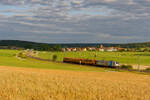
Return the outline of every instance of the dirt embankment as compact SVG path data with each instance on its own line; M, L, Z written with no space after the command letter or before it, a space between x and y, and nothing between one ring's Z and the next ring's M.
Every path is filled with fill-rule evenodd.
M140 65L140 69L143 70L148 69L146 68L150 68L150 66L142 65ZM132 65L134 69L138 69L138 65Z

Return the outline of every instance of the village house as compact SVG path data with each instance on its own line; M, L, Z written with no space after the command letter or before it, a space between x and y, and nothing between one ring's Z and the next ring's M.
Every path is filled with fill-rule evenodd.
M13 46L0 46L0 49L6 49L19 50L23 50L24 48Z
M0 46L0 49L8 49L10 47L6 46Z
M87 51L87 48L82 48L82 51Z
M88 52L89 51L92 51L92 48L91 47L87 47Z
M105 48L105 51L112 52L118 51L117 48L111 47L107 47L109 48Z
M103 52L105 51L104 48L98 48L95 50Z
M65 52L67 50L64 48L62 48L62 51Z
M76 52L78 50L75 48L73 48L70 50Z
M117 48L118 51L127 51L127 49L125 48Z
M15 50L23 50L24 48L13 46L11 46L10 49Z
M72 52L81 51L99 51L104 52L105 51L110 52L123 51L127 51L127 49L126 48L114 47L105 47L102 45L100 45L98 49L98 47L92 47L78 48L63 48L62 51L74 51Z
M96 49L96 47L87 47L87 51L95 51Z
M77 48L77 51L81 51L81 48Z
M65 51L72 52L70 51L76 52L77 50L77 48L62 48L62 51L65 52Z
M71 51L71 48L66 48L66 51Z

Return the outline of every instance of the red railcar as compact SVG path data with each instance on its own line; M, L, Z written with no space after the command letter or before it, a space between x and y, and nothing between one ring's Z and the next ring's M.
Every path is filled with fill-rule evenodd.
M91 65L95 65L96 64L96 60L83 59L73 58L65 58L64 57L63 62L72 63L80 64Z

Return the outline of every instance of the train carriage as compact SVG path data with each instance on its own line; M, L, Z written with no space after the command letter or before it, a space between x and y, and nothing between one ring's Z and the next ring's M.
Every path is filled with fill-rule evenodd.
M71 58L65 58L64 57L63 62L70 63L82 64L89 65L95 65L96 61L94 60L85 59Z
M90 65L95 65L96 63L96 61L95 60L83 59L82 60L81 64Z
M100 60L96 60L96 65L100 66L111 67L115 67L119 66L119 62L113 61L108 61Z
M70 63L75 63L80 64L82 60L83 59L71 58L65 58L64 57L63 62Z
M66 56L63 60L63 62L70 63L80 64L87 65L92 65L99 66L108 67L112 68L117 67L119 66L119 62L113 61L97 60L84 59L74 58L66 58Z

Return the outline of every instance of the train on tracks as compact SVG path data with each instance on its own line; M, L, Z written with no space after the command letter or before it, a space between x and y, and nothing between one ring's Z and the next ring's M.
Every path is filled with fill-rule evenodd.
M63 62L68 63L80 64L84 65L88 65L99 66L106 67L115 68L120 66L119 62L113 61L97 60L96 60L92 59L94 60L89 59L85 59L75 58L71 58L65 57L63 60Z

